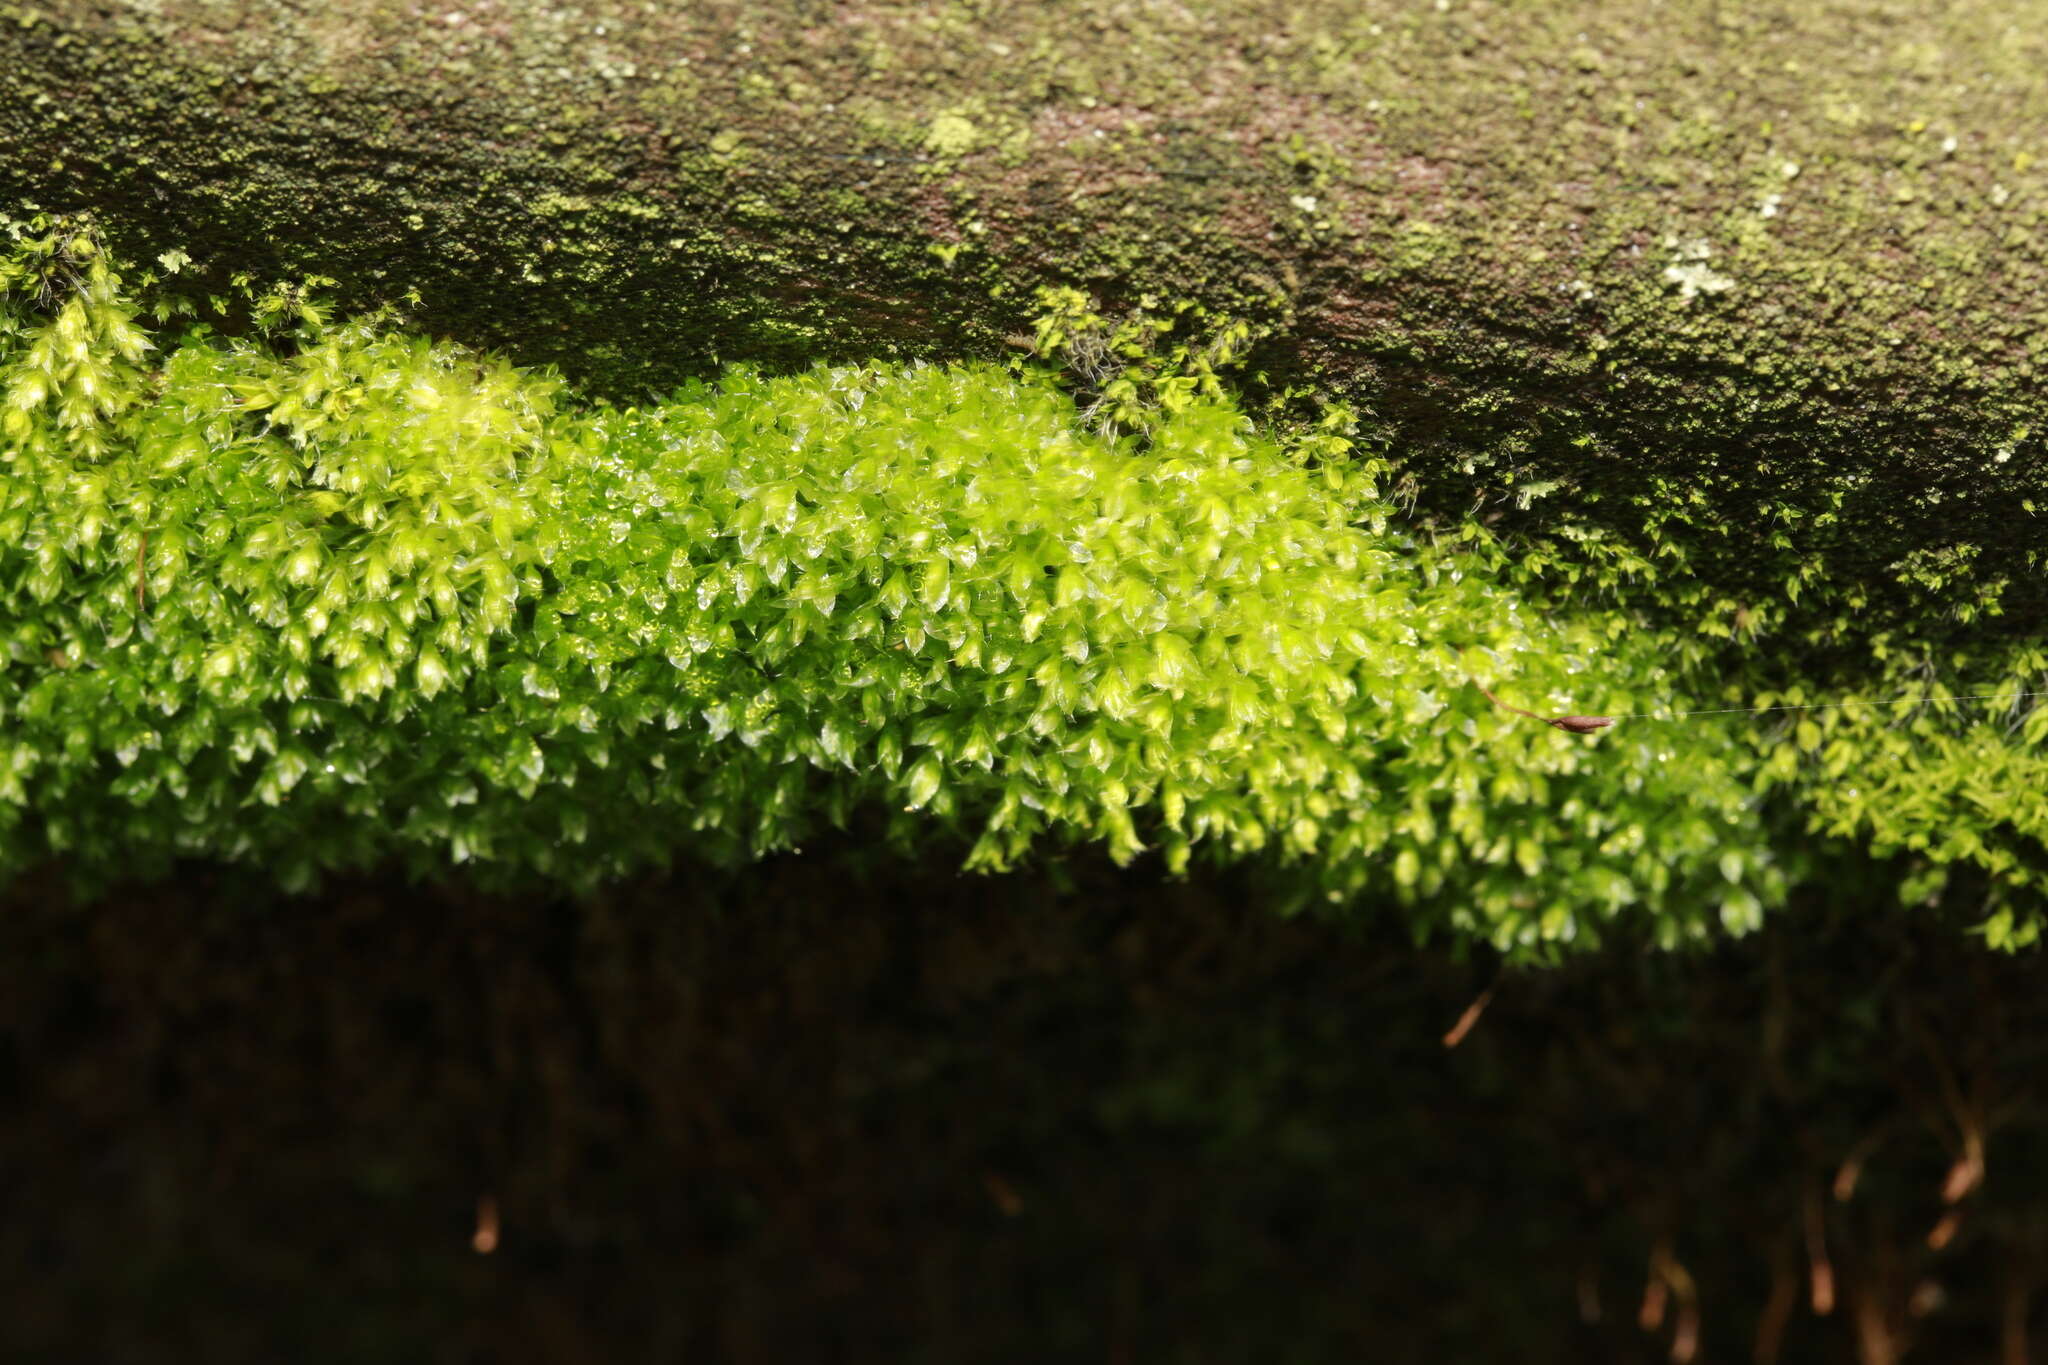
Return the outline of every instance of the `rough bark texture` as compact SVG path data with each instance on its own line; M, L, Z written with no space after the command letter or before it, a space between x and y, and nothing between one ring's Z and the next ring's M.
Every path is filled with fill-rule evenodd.
M1642 504L1700 494L1702 521L1743 530L1849 497L1827 570L1899 591L1931 564L2020 581L2006 605L2031 611L2044 466L2037 372L2047 358L2048 8L2038 3L1602 3L1552 6L1352 0L1277 10L1263 0L1055 5L841 3L529 6L487 0L307 6L273 0L0 3L0 193L113 214L135 250L168 248L261 273L319 270L359 301L420 287L426 324L629 396L720 360L1001 354L1045 282L1079 283L1113 308L1190 298L1275 326L1256 365L1371 403L1443 509L1515 494L1634 526ZM1716 573L1732 594L1777 586L1745 570L1757 541L1741 536Z

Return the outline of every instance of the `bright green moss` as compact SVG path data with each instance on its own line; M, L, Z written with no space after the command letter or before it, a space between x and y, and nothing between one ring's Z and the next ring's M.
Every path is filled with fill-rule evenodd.
M1203 375L1176 379L1134 351L1097 412L1145 427L1145 438L1107 436L1042 374L981 367L823 367L777 379L741 367L637 410L573 401L552 378L370 318L334 325L301 290L247 291L245 339L194 325L154 343L89 235L18 223L0 311L0 626L8 653L0 681L0 874L60 854L85 873L148 870L179 854L257 861L297 884L332 868L388 861L586 884L680 856L732 859L795 846L820 826L857 823L899 847L952 847L976 869L1083 842L1128 857L1257 859L1282 869L1284 900L1407 905L1418 932L1447 929L1524 953L1591 937L1615 913L1647 912L1666 943L1751 925L1806 864L1809 825L1923 859L1921 882L1957 864L1987 875L2008 942L2031 934L2040 884L2040 710L2005 735L1976 711L1827 712L1790 732L1755 718L1628 722L1590 742L1521 720L1484 701L1474 677L1543 712L1626 713L1745 703L1770 674L1715 638L1646 625L1665 589L1654 565L1596 539L1513 556L1475 523L1440 544L1407 535L1376 485L1385 463L1350 450L1344 412L1285 442L1257 433ZM2026 653L1971 663L1970 673L2024 683L2041 661Z
M1142 446L1092 433L1046 381L985 368L823 369L773 381L741 369L640 411L565 404L550 380L366 321L335 326L284 295L261 296L273 320L295 319L277 347L189 331L146 371L137 319L89 244L58 250L57 275L86 281L55 308L21 287L7 316L8 441L0 484L0 589L9 655L1 683L8 865L64 853L85 866L133 870L181 853L264 861L288 879L395 856L429 871L458 861L583 883L678 855L743 856L795 844L819 824L873 815L902 844L957 837L971 867L1002 867L1044 846L1100 841L1115 857L1272 856L1308 869L1329 901L1395 892L1423 918L1515 945L1570 939L1627 906L1653 906L1678 935L1700 931L1726 896L1738 922L1777 885L1735 742L1710 736L1675 767L1664 743L1623 739L1598 748L1495 712L1465 681L1470 668L1534 704L1624 707L1661 696L1673 650L1604 615L1546 624L1462 556L1424 551L1393 532L1366 477L1306 467L1216 399L1187 400ZM1603 645L1599 674L1571 676Z

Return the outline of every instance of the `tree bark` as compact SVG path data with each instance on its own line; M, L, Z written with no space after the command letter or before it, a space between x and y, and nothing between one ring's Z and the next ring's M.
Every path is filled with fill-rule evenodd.
M1353 0L1276 10L1265 0L1093 4L719 3L546 9L494 0L304 7L281 0L41 0L0 5L0 195L105 214L131 253L181 248L215 270L334 275L350 303L420 290L419 322L633 399L721 361L994 356L1029 322L1038 285L1075 284L1113 311L1190 300L1271 328L1246 370L1365 403L1442 511L1494 500L1514 519L1583 514L1640 535L1645 510L1700 495L1694 519L1738 534L1693 568L1735 596L1781 588L1788 555L1767 549L1757 528L1796 519L1832 572L1941 616L1956 588L1914 589L1900 563L1916 553L2021 582L2005 605L2033 604L2044 466L2037 370L2047 352L2048 4L1859 1L1833 6L1611 0L1561 7ZM1837 527L1822 537L1810 519L1840 502Z

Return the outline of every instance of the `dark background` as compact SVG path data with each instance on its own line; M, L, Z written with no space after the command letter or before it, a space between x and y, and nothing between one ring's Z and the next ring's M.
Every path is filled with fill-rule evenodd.
M1972 950L1943 915L1804 900L1759 935L1703 955L1660 955L1626 943L1553 972L1509 974L1461 1047L1440 1038L1496 973L1484 956L1415 949L1391 930L1276 917L1230 877L1181 885L1084 861L994 880L848 861L829 852L732 874L688 870L586 902L499 899L370 879L288 899L242 874L193 866L174 884L77 904L53 882L16 887L0 917L0 1326L10 1361L1116 1361L1663 1361L1683 1312L1675 1296L1656 1334L1637 1325L1648 1264L1661 1241L1697 1288L1701 1361L1751 1360L1772 1290L1798 1293L1779 1359L1865 1362L1912 1341L1911 1359L2007 1364L2048 1239L2042 1175L2040 961ZM1928 1250L1961 1113L1989 1123L1987 1178L1943 1251ZM1840 1303L1824 1321L1807 1312L1802 1216L1809 1192L1821 1199ZM1824 1195L1846 1153L1876 1135L1853 1200ZM482 1196L503 1212L495 1254L469 1247Z

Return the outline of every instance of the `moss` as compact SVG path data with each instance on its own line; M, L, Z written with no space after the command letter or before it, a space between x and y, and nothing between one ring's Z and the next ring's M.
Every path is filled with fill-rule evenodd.
M2003 624L2039 618L2039 533L2017 507L2044 492L2037 380L2048 350L2040 216L2048 195L2040 6L1861 4L1743 11L1687 0L1643 23L1640 5L1414 7L1362 0L1284 12L1241 0L1188 8L1134 0L1088 11L870 4L824 11L737 1L649 15L617 5L543 8L356 6L313 23L271 0L172 0L145 13L48 0L0 9L0 186L54 206L93 205L145 225L129 254L183 247L266 274L317 271L346 281L361 301L420 288L422 322L631 397L724 362L1001 354L1042 284L1080 284L1113 313L1152 293L1273 324L1248 371L1368 406L1414 473L1421 511L1498 502L1511 529L1590 519L1636 538L1674 486L1705 499L1686 510L1689 571L1730 604L1780 592L1795 564L1752 532L1771 518L1834 515L1823 576L1858 588L1924 634L1970 606L1972 582L1912 588L1893 567L1927 543L1975 545L1977 574L2010 581Z

